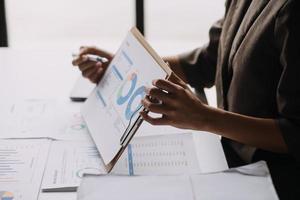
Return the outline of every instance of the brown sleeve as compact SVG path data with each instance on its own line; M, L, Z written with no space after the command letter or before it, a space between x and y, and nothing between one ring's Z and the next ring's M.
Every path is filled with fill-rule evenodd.
M278 120L277 120L282 133L282 135L288 147L289 152L295 157L298 162L300 162L300 37L300 29L299 0L287 1L286 5L281 10L276 20L275 29L275 38L280 54L280 61L282 68L282 72L277 89L277 103L280 116Z
M182 67L184 73L189 83L192 87L199 88L210 87L214 85L216 69L217 60L218 52L219 40L222 28L223 20L220 20L214 24L210 29L209 34L209 43L203 47L195 49L191 52L185 53L179 55L179 60Z
M224 18L220 20L213 24L209 31L209 43L202 47L186 53L179 55L179 61L182 67L182 69L187 79L189 84L196 89L200 90L206 87L212 87L215 83L216 68L218 56L218 52L219 42L222 30L223 22L227 14L232 2L231 0L226 0L225 5L225 13Z

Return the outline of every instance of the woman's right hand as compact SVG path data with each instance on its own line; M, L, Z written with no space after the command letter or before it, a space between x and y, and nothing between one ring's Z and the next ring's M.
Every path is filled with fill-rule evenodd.
M83 76L87 78L92 82L94 83L98 83L100 81L104 74L109 64L113 57L113 54L104 51L96 47L90 46L82 46L84 47L80 47L80 50L78 56L74 58L72 62L73 66L78 66L81 71ZM95 55L107 58L110 61L107 63L103 63L99 62L89 61L86 55L88 55L89 54Z

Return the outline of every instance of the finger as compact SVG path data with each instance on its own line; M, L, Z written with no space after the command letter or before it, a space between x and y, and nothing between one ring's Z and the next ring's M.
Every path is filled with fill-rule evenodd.
M73 58L72 64L73 66L77 66L89 60L88 59L86 56L77 56L74 60Z
M84 71L82 71L82 75L85 77L90 79L93 75L97 73L97 70L93 68L90 68Z
M158 80L154 80L152 83L153 85L162 90L164 90L170 93L176 93L180 88L180 86L173 83L167 80L159 79Z
M170 108L166 105L165 104L155 103L151 102L148 98L143 98L145 99L142 99L141 103L144 107L147 110L154 113L162 114L166 114L166 115L170 112Z
M87 54L94 54L98 55L102 53L101 52L97 47L93 46L82 46L80 47L79 56L81 56Z
M178 85L179 85L184 88L188 88L187 84L180 78L174 73L172 72L168 80Z
M98 83L100 81L104 74L106 69L102 64L103 63L98 63L96 64L97 66L97 70L94 80L95 83Z
M141 112L140 113L140 114L144 120L153 125L170 125L170 121L166 118L163 117L159 118L154 118L148 115L147 112L143 111Z
M84 71L88 69L88 68L92 68L93 67L99 69L97 68L101 67L102 64L99 65L99 63L97 66L96 62L92 61L88 61L86 62L85 62L79 65L79 69L82 71Z
M89 78L91 82L95 83L96 85L98 82L99 78L99 74L95 73L96 74L91 75L91 77Z
M163 91L157 88L146 88L146 94L152 98L156 99L163 102L163 103L168 104L172 104L173 100L173 95Z
M99 68L95 74L91 76L90 80L94 83L98 83L102 77L104 73L104 69L103 68Z

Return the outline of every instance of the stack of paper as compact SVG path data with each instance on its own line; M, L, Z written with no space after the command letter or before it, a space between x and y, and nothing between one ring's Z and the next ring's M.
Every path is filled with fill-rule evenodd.
M251 200L257 199L274 200L278 199L277 195L274 189L272 182L266 163L262 161L245 167L237 168L232 170L216 173L173 176L134 176L130 177L120 176L91 176L85 177L78 191L78 200L96 200L107 199L114 200L125 199L138 200L143 199L154 200L183 200L200 200L205 199L214 200L225 199L232 200L236 199ZM117 187L118 192L114 192Z
M45 163L39 166L38 170L45 172L40 174L39 179L43 179L41 187L43 191L53 192L62 191L75 191L79 185L84 174L104 174L102 160L90 136L87 128L80 113L80 104L74 103L63 103L52 100L34 99L14 102L6 105L2 105L0 118L7 123L1 123L0 128L2 132L0 138L15 138L10 140L11 144L18 144L20 140L25 144L35 141L42 140L41 138L50 138L53 140L47 140L49 144L44 146L43 151L47 151ZM206 172L214 168L221 170L227 167L224 155L218 138L209 136L207 133L195 133L201 137L196 136L190 131L167 127L154 127L145 123L139 132L128 147L124 152L112 172L113 174L124 175L152 175L177 174ZM20 149L22 153L31 156L31 152ZM31 194L38 197L38 191ZM24 174L31 173L24 170ZM14 191L14 197L18 193ZM27 141L22 139L27 137Z
M198 161L196 153L192 134L177 134L179 135L155 136L151 136L135 138L122 155L112 172L112 174L119 175L143 175L188 174L201 172L201 165ZM84 174L106 174L102 160L94 144L86 142L72 141L54 141L52 145L46 170L42 185L43 191L76 191Z

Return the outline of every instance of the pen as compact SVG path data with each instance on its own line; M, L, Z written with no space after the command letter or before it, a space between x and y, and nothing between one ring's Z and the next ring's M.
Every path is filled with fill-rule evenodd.
M109 60L107 58L99 56L93 55L85 55L88 59L90 61L105 63L107 63ZM78 54L72 54L73 58L78 57Z

